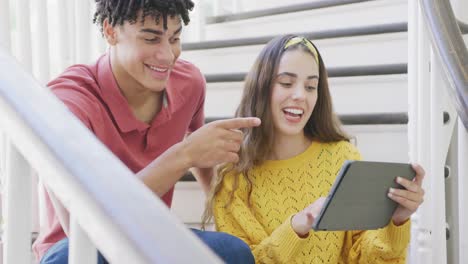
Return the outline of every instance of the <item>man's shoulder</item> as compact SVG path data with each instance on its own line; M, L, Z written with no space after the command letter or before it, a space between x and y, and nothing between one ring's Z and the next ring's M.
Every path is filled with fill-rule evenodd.
M77 64L69 67L61 74L56 78L50 81L47 85L56 96L69 106L74 105L86 108L96 105L99 101L99 90L95 70L92 65Z
M47 86L53 89L58 87L62 85L73 86L73 85L77 86L81 86L89 84L96 84L96 72L92 65L77 64L67 68L67 69L56 78L50 81Z

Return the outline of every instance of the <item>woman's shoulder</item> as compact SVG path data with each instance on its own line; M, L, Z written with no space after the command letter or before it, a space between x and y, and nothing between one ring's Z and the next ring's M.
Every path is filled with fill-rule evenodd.
M346 159L355 160L359 160L361 159L361 155L358 149L355 145L348 141L343 140L341 141L322 143L320 143L320 145L323 149L323 151L325 151L336 157L343 157Z

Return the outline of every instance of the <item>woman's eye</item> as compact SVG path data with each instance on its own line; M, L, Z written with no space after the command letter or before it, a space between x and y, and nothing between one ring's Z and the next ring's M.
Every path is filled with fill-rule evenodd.
M306 89L310 91L312 91L316 89L316 87L314 86L306 86Z
M291 87L292 84L290 83L280 82L279 84L284 87Z

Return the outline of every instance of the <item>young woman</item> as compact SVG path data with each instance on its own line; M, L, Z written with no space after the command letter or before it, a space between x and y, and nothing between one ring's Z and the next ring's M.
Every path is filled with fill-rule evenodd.
M368 231L315 232L311 230L312 223L319 212L340 168L345 160L356 160L361 158L359 152L349 141L349 137L341 130L339 122L333 112L326 69L319 52L309 40L302 37L288 35L271 40L262 51L246 79L243 97L236 113L238 117L259 117L262 121L261 127L243 130L245 136L242 144L238 163L225 165L218 170L218 176L208 200L204 224L213 216L217 230L232 234L244 240L251 247L257 263L404 263L410 234L410 217L423 201L424 192L421 186L425 171L419 166L414 164L417 175L414 181L397 178L397 182L406 190L390 190L388 196L399 204L390 224L383 229Z

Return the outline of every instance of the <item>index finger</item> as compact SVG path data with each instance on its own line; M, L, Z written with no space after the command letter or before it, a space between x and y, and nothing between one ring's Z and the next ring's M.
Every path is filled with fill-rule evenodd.
M416 173L415 181L420 187L422 184L422 182L424 178L425 174L425 172L423 168L418 164L415 163L411 164L413 169L414 169Z
M259 118L255 117L245 117L241 118L236 118L221 120L217 121L217 126L227 129L234 129L247 128L256 127L260 125L261 124L261 120Z

